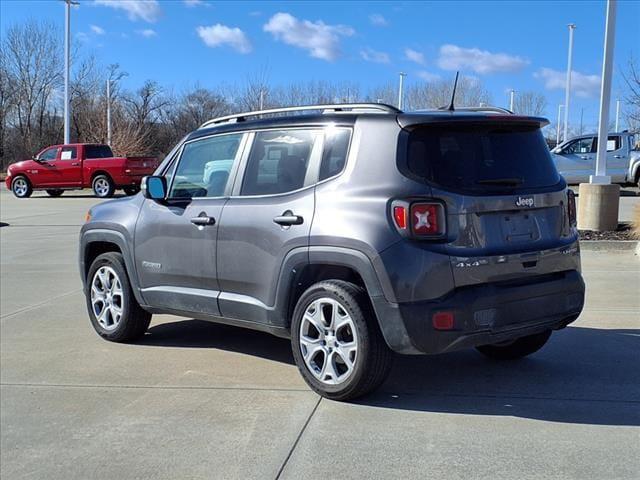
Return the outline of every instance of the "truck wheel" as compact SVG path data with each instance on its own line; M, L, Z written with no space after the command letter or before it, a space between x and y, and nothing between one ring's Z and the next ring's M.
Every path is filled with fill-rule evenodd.
M92 188L96 196L100 198L109 198L113 196L115 190L115 186L112 181L110 177L104 174L100 174L95 177L92 183Z
M541 349L547 342L551 334L551 329L540 333L519 338L512 341L499 344L487 345L476 347L477 350L489 358L500 360L509 360L518 359L529 355Z
M132 196L137 194L140 190L140 188L138 187L132 186L134 187L125 187L123 188L124 192L127 196Z
M50 189L46 190L47 194L52 197L60 197L64 192L64 190L60 189Z
M16 197L21 198L26 198L30 197L33 192L33 189L31 184L27 178L21 175L15 177L11 183L11 187L12 191Z
M151 314L142 309L136 300L130 285L122 255L115 252L108 252L97 257L93 262L88 273L85 294L87 306L92 325L98 334L105 339L115 342L130 342L142 336L146 331L150 322Z
M344 281L332 280L318 283L306 290L298 301L293 314L291 333L293 355L298 368L306 382L316 393L333 400L351 400L373 391L385 380L391 367L393 355L383 338L365 291L356 285Z

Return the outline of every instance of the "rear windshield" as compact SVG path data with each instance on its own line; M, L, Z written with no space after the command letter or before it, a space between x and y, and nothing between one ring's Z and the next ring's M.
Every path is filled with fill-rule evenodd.
M424 179L428 182L447 189L475 193L503 193L557 185L560 179L540 129L536 126L519 126L490 124L458 125L449 124L420 127L409 133L407 167L411 173Z
M114 156L110 147L106 145L85 145L85 158L91 159L100 158L110 158Z

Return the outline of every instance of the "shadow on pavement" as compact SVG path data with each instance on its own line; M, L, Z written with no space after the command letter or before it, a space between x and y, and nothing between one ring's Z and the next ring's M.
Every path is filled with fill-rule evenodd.
M534 355L517 361L501 362L488 359L474 350L468 350L433 356L396 356L393 368L385 384L378 391L354 403L362 405L402 410L477 415L504 415L558 422L610 425L627 425L640 426L640 329L606 329L570 327L553 334L547 345ZM192 348L212 348L252 355L293 365L289 341L260 332L197 320L186 320L153 326L138 344L158 346Z
M211 348L257 356L263 358L293 365L294 363L289 340L258 331L193 319L161 324L150 327L146 335L136 343L140 345L191 348Z

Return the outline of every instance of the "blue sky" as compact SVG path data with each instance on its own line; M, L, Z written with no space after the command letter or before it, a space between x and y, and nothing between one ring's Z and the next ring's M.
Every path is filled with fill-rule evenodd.
M491 92L494 104L507 106L509 89L541 91L548 97L548 117L555 118L558 104L563 102L568 39L567 23L575 23L574 82L571 117L576 124L584 108L584 123L595 128L598 110L599 81L602 65L605 1L403 2L218 2L202 0L80 0L81 5L72 12L72 27L74 38L86 53L93 52L103 64L118 63L129 74L124 85L133 89L148 78L178 90L197 84L208 86L242 83L265 68L273 84L284 84L301 80L355 81L365 88L391 81L396 83L399 70L408 73L407 83L433 78L451 79L457 69L480 78ZM615 55L614 99L621 94L620 68L624 68L630 54L640 57L640 1L623 0L619 3ZM1 29L29 18L47 19L63 27L63 4L57 0L41 1L1 0Z

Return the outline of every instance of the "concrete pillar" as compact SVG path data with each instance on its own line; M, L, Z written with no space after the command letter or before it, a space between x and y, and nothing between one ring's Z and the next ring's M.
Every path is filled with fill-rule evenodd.
M600 184L582 183L579 187L578 207L577 216L577 226L579 230L608 231L612 231L617 229L618 221L620 186L616 184Z

